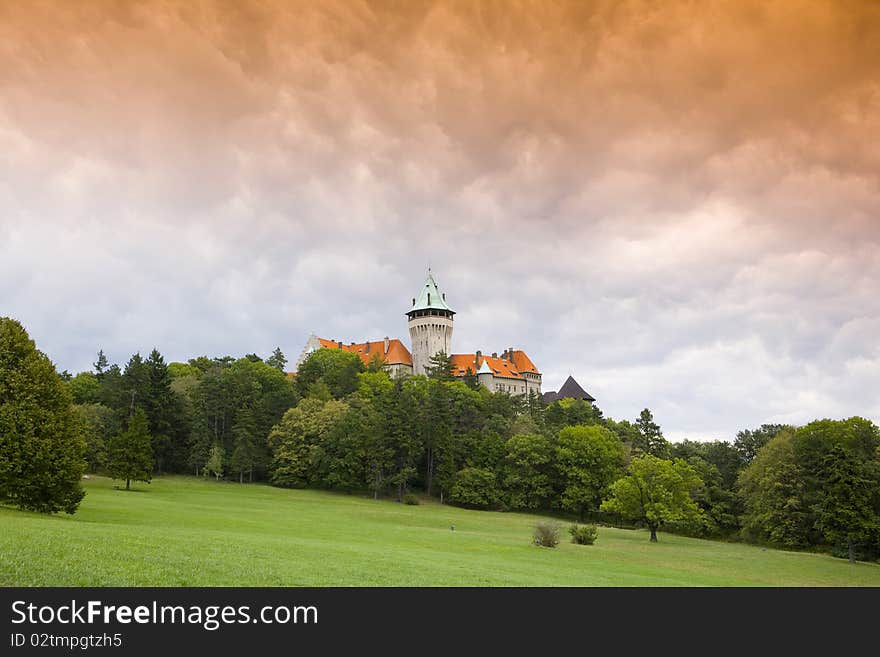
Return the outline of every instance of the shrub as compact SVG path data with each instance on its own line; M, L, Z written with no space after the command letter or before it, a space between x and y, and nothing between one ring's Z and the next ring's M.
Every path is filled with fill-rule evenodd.
M534 532L534 543L539 546L554 548L559 542L559 527L557 523L543 521L536 524Z
M590 545L594 544L598 534L597 526L591 525L580 526L574 523L569 529L569 533L571 534L573 543L581 545Z
M489 508L498 504L499 498L496 476L492 471L479 468L464 468L455 475L455 479L450 491L450 501L459 505L472 508Z
M407 505L420 505L420 500L416 495L412 493L407 493L402 497L402 502Z

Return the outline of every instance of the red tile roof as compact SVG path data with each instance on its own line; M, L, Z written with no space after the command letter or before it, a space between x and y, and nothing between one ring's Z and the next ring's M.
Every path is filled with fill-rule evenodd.
M538 374L538 370L523 350L514 350L511 354L512 361L502 357L481 356L480 361L476 363L476 354L451 354L450 358L455 376L465 376L469 367L475 375L484 362L492 371L494 376L502 378L523 379L523 372ZM412 366L412 355L400 339L389 339L388 353L383 353L384 340L345 344L321 338L317 338L323 348L339 349L358 354L366 365L377 352L388 365L401 364Z
M519 379L523 379L523 376L513 363L505 359L496 357L483 357L480 361L486 363L496 377Z
M481 356L479 363L476 362L476 354L454 354L450 356L453 367L453 375L458 376L465 376L469 367L475 375L484 362L492 371L495 377L519 379L524 379L522 372L539 373L524 351L513 351L512 362L504 358L487 356Z
M323 348L338 349L358 354L366 365L377 352L387 365L402 364L412 366L412 358L410 352L399 339L390 339L387 353L384 353L384 340L372 341L361 343L343 344L318 337L319 342Z
M528 372L537 374L538 370L523 350L513 350L511 353L513 363L520 372Z
M471 369L473 374L475 374L479 368L475 364L475 354L451 354L450 358L453 368L453 375L458 376L464 376L469 368Z

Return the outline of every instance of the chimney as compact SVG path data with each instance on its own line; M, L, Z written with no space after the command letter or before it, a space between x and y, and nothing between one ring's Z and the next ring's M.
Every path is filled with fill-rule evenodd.
M368 354L370 353L370 347L371 345L369 341L367 341L366 344L365 349L365 353Z
M508 349L508 353L511 361L512 361L512 355L514 350L513 347L509 347Z
M389 337L385 335L384 339L383 348L384 349L383 353L387 353L389 348Z
M475 364L478 371L480 367L480 360L482 356L482 352L479 350L477 350L475 356Z
M337 344L338 344L338 348L341 349L343 348L343 344L342 341L338 341Z
M497 358L498 357L497 352L493 352L492 355L493 358Z

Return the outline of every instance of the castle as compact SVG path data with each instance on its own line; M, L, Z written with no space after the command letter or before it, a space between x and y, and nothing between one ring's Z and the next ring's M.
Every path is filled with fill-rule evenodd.
M412 307L406 312L412 350L407 349L401 340L388 338L374 341L345 343L311 335L296 363L297 369L309 354L321 348L339 349L358 354L365 364L378 357L384 364L385 369L393 376L426 374L432 357L441 351L450 355L454 376L458 378L474 375L479 383L494 392L503 391L514 395L541 394L542 375L524 351L509 347L499 356L497 352L485 356L480 350L469 354L452 354L452 336L455 311L447 304L445 294L441 293L429 268L426 280L417 297L412 298Z

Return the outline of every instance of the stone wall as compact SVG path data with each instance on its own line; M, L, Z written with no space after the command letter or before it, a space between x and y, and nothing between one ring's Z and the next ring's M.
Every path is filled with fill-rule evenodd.
M436 316L422 316L409 320L409 329L411 340L411 350L413 362L413 374L426 374L426 368L430 365L429 359L441 351L451 355L451 343L453 328L453 320L449 318Z

